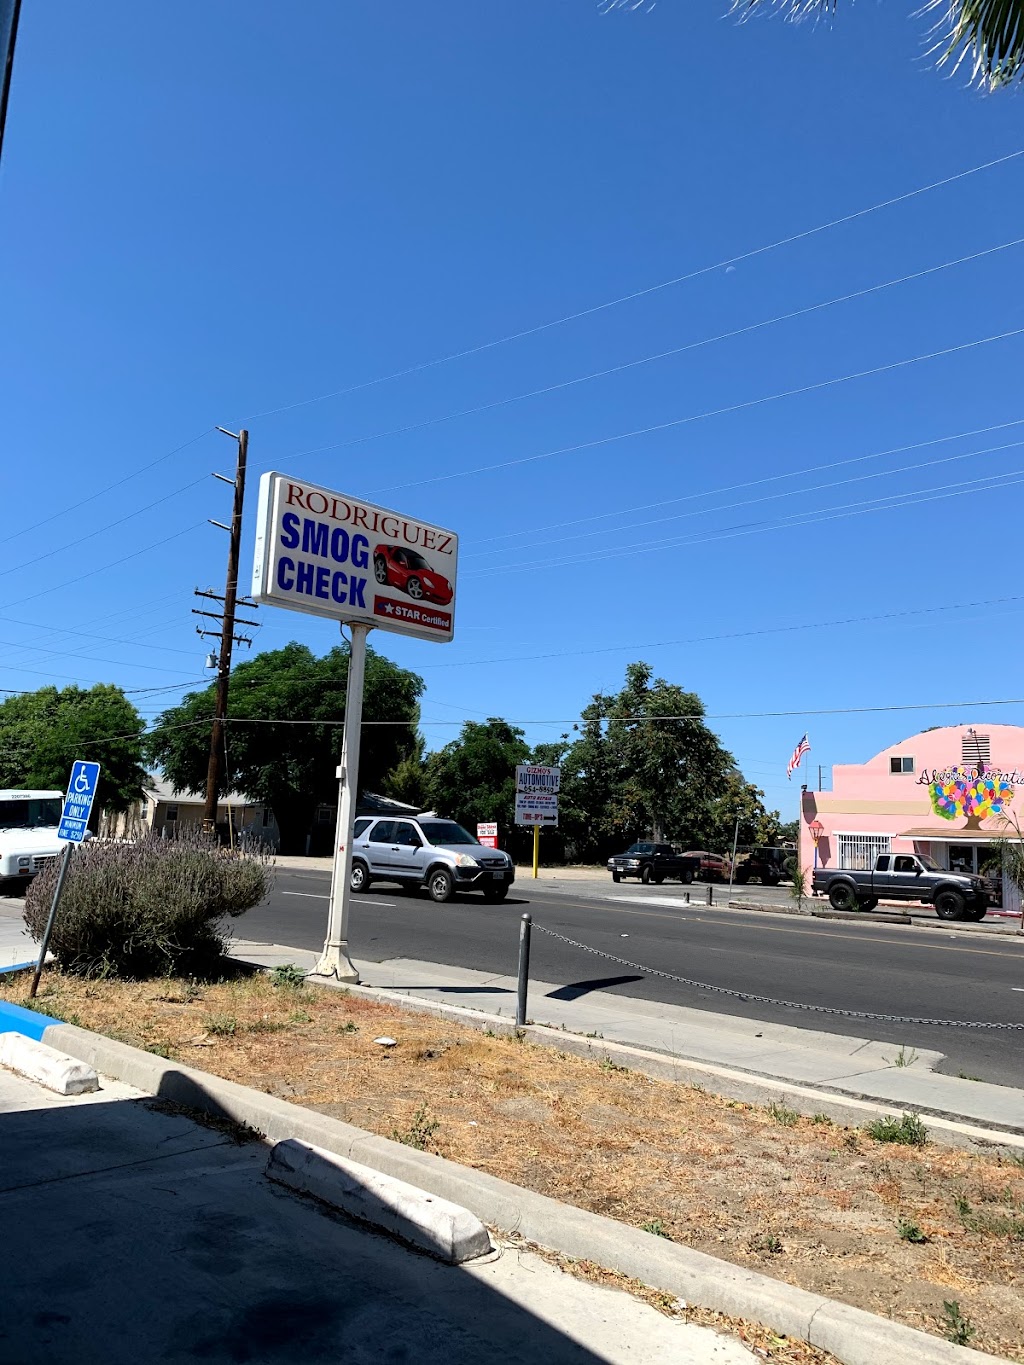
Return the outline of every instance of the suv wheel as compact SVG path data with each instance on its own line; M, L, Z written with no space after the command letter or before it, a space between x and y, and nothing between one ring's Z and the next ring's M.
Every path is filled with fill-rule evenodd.
M453 895L454 885L452 876L449 870L443 867L437 867L430 872L427 882L428 891L432 900L438 903L443 903L449 901Z
M643 884L649 884L652 878L652 871L650 865L645 865L641 868L640 879Z
M621 876L620 872L616 871L612 871L611 875L613 883L619 883L621 880Z
M943 890L935 897L935 909L938 917L945 920L961 920L966 918L966 909L964 897L958 892L953 890Z
M856 909L857 899L855 888L848 883L838 883L829 890L829 901L833 909L843 911Z
M355 893L366 891L371 885L367 865L361 860L357 859L352 862L350 877L350 890Z
M679 879L682 884L687 885L692 884L694 878L692 869L685 869L680 875Z

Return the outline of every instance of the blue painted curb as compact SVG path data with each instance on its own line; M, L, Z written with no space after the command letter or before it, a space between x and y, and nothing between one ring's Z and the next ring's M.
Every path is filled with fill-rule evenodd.
M35 1011L27 1009L11 1003L0 1002L0 1032L16 1032L36 1041L42 1041L43 1035L47 1028L59 1023L60 1021Z
M36 960L29 961L0 967L0 974L12 973L36 967Z

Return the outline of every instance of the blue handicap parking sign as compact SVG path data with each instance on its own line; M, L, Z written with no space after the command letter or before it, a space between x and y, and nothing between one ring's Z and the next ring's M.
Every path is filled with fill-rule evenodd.
M73 765L57 837L72 842L81 842L85 836L96 793L100 767L100 763L76 760Z

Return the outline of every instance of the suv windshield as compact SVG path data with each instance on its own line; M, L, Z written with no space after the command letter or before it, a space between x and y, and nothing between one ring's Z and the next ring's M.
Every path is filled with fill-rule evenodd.
M34 798L26 800L0 802L0 829L33 828L45 828L59 826L63 802L58 798Z
M478 840L456 822L448 820L420 820L419 826L428 842L433 845L478 845Z

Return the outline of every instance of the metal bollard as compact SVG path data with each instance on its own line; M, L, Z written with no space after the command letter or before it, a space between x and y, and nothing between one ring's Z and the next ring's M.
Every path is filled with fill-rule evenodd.
M527 1020L527 1005L532 925L532 919L530 913L524 913L521 918L519 948L518 979L516 1027L525 1027Z
M713 885L709 884L707 888L707 902L708 906L713 905L713 892L714 890Z
M688 906L690 903L690 893L691 892L687 891L684 894L685 902Z

